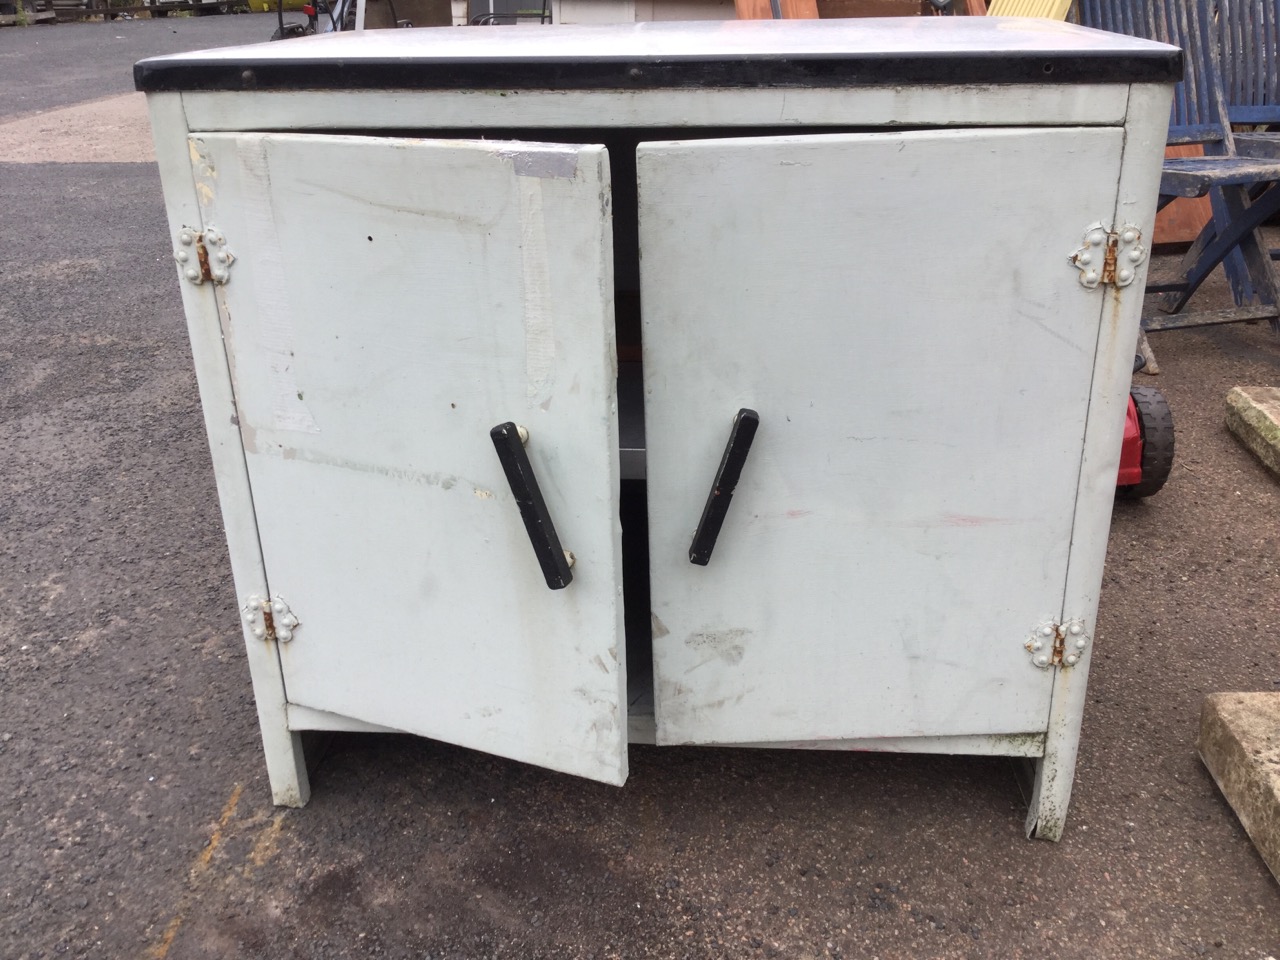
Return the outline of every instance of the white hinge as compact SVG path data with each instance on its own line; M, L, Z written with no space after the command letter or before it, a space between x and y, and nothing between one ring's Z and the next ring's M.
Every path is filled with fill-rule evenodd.
M254 638L261 640L276 641L283 643L290 641L299 625L299 621L282 598L278 596L269 599L258 595L252 595L247 598L242 610L242 617Z
M195 285L201 285L207 280L215 284L226 284L229 280L231 267L236 259L227 246L225 237L215 227L207 227L202 232L185 226L180 232L173 256L182 269L184 278Z
M1110 230L1100 221L1087 228L1084 235L1084 245L1069 257L1070 262L1080 271L1079 280L1083 286L1090 289L1109 284L1119 287L1128 286L1136 278L1138 266L1147 258L1147 251L1141 242L1141 231L1135 226L1126 223L1117 231Z
M1030 654L1033 665L1044 670L1055 666L1066 668L1074 666L1082 658L1090 640L1084 620L1072 619L1060 624L1053 621L1044 622L1036 627L1023 645Z

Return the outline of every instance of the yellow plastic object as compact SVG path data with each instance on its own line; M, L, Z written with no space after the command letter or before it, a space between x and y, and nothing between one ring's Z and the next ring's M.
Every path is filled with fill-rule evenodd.
M986 15L996 16L1034 17L1065 20L1072 4L1072 0L991 0Z

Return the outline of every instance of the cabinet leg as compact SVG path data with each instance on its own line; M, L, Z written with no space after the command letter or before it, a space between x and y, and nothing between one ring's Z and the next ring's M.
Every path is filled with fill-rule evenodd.
M283 724L262 722L262 736L265 756L273 803L278 806L302 807L309 801L310 788L300 732L290 731Z
M1027 836L1041 840L1062 840L1062 830L1066 825L1066 810L1071 802L1071 786L1075 781L1075 760L1080 744L1080 724L1079 713L1051 709L1049 734L1044 738L1044 755L1036 761L1036 769L1032 777L1032 798L1027 814ZM1062 698L1055 696L1052 704L1060 708Z
M1036 761L1026 827L1027 837L1058 841L1062 836L1071 796L1078 750L1089 662L1088 650L1078 664L1069 668L1065 666L1055 668L1054 686L1049 715L1043 756Z
M1030 803L1026 823L1026 833L1029 838L1057 841L1061 839L1071 792L1074 762L1064 770L1057 759L1048 755L1035 761Z

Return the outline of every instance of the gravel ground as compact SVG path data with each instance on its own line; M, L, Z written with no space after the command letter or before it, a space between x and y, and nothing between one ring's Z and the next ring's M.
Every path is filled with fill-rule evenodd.
M1258 959L1280 953L1280 902L1274 882L1193 752L1200 700L1209 691L1275 689L1280 565L1280 487L1224 430L1224 395L1233 384L1280 383L1280 341L1263 324L1155 336L1163 373L1155 381L1168 395L1178 428L1179 462L1159 497L1116 507L1073 810L1060 845L1023 840L1021 798L1008 760L633 747L631 780L621 791L406 736L338 736L312 744L314 800L300 812L270 806L244 652L153 164L0 164L0 851L0 957L423 958L1199 957ZM128 64L139 55L263 37L268 17L236 17L0 30L0 80L26 112L128 91Z

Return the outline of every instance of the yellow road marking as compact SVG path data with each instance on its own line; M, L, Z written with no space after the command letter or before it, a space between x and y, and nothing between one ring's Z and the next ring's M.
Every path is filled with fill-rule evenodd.
M195 883L207 869L227 827L235 814L242 791L242 786L236 783L207 844L196 859L189 872L189 885L181 899L177 910L167 926L160 940L148 950L146 956L152 960L165 960L183 922L183 914L193 895Z
M262 867L275 853L277 841L281 831L285 815L284 811L275 815L271 822L262 832L257 839L248 857L249 865L253 868Z
M198 859L196 865L193 869L193 873L202 873L207 867L221 839L223 831L234 815L242 792L241 784L235 784L230 797L225 805L218 823L213 832L207 845Z
M168 925L160 941L150 950L148 955L156 960L164 960L182 923L183 917L179 914L174 916Z

